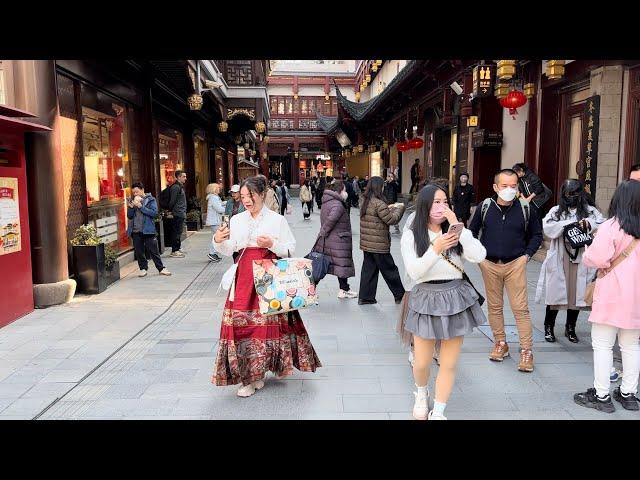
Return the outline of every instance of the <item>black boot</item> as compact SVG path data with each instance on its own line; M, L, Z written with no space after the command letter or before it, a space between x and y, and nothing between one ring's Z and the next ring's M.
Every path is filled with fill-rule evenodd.
M579 341L578 337L576 335L575 329L575 325L571 324L567 324L565 328L565 335L569 340L570 342L574 343L578 343Z
M544 329L545 327L545 339L546 341L551 343L556 342L556 338L554 334L554 326L545 324Z

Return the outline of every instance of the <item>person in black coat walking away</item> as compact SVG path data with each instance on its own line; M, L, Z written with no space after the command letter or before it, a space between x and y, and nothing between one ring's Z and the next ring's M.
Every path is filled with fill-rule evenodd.
M388 205L396 204L398 200L398 195L400 188L398 183L395 179L394 174L388 174L387 179L385 182L383 189L383 195L386 200ZM395 233L400 234L399 224L394 224Z
M309 203L310 211L312 214L314 209L313 207L316 197L317 190L318 178L314 176L309 183L309 187L312 195L312 201Z
M352 252L352 235L350 221L350 217L345 205L348 197L344 183L340 180L334 180L324 191L322 200L321 219L321 227L313 251L322 253L329 256L331 260L328 273L338 277L340 289L338 293L338 298L358 298L358 292L350 289L348 278L356 276Z
M316 188L316 202L319 210L320 209L322 208L322 202L324 191L327 185L325 177L321 177Z
M471 207L475 199L475 193L472 185L468 183L469 177L467 173L462 173L459 177L459 184L455 187L452 200L453 200L453 210L457 218L466 225L471 215Z
M519 178L520 193L537 211L541 227L543 218L542 211L543 205L552 197L552 192L541 180L538 176L523 163L517 163L511 168L515 171Z

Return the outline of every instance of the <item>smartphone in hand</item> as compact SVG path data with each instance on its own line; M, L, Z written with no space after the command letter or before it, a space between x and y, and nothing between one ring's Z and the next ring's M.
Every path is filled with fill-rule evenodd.
M221 228L229 228L230 226L230 219L229 215L222 215L222 219Z
M462 223L457 223L450 225L450 226L447 233L451 233L456 234L458 238L459 238L464 228L464 224Z

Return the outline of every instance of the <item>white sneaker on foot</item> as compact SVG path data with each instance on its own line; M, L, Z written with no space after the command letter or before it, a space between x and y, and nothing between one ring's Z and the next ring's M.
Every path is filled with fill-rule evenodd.
M428 403L429 394L428 390L422 391L418 390L419 391L413 392L415 397L415 401L413 409L413 417L418 420L427 420L427 414L429 410Z
M161 275L170 276L173 274L165 268L158 273Z
M345 291L341 289L340 289L338 293L338 298L345 299L345 298L350 299L359 297L358 296L358 292L350 290L349 291Z
M264 387L264 381L260 380L247 385L244 385L237 390L237 396L242 397L247 397L251 396L258 390Z
M443 415L438 414L434 414L433 410L429 412L428 416L428 420L447 420L447 418Z
M140 270L140 273L139 271L138 277L145 277L147 274L147 270Z
M175 251L177 252L173 252L168 256L175 258L184 258L185 256L185 254L179 251Z

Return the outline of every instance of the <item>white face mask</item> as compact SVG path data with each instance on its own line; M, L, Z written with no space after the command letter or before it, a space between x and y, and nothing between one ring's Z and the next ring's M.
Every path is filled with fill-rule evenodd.
M517 190L510 187L508 187L504 189L497 192L499 197L504 201L507 202L513 201L517 194Z
M348 197L348 192L347 194L346 190L343 190L340 194L341 197L343 201L346 201Z

